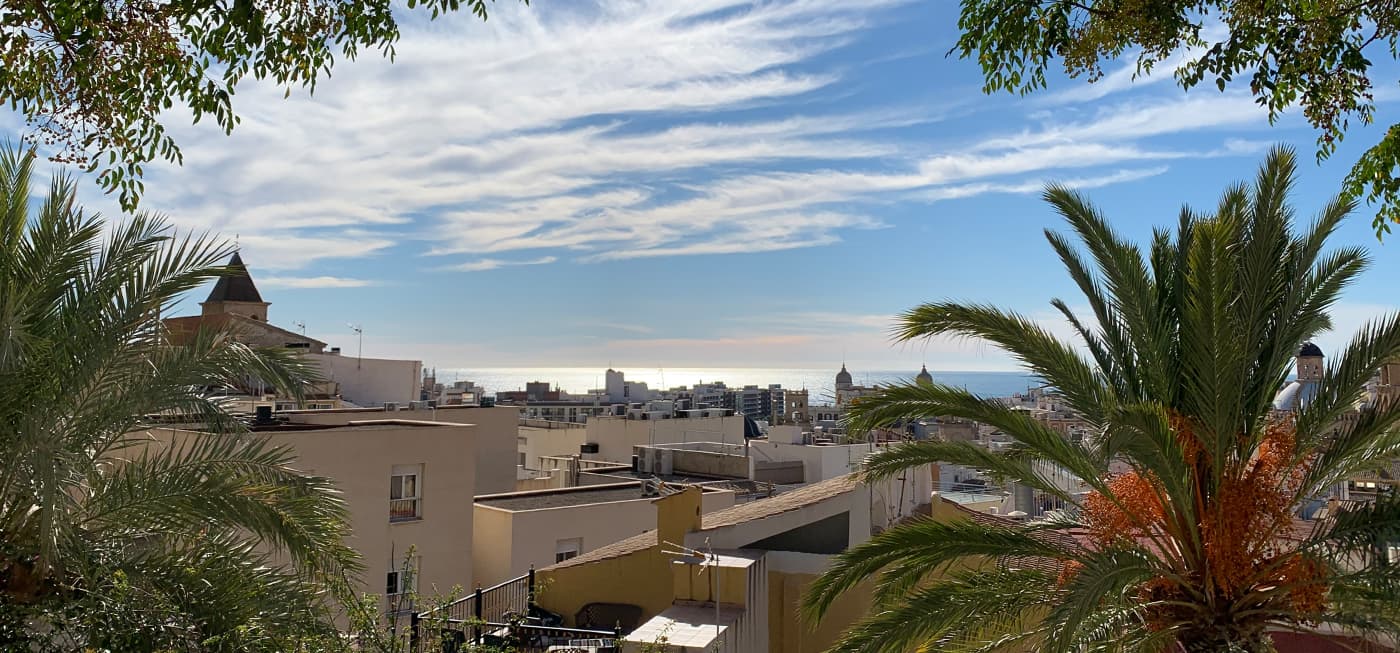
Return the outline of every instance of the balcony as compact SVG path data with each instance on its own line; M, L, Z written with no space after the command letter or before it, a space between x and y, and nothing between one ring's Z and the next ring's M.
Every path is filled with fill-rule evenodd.
M422 518L419 508L419 500L415 498L405 499L390 500L390 512L389 521L392 523L397 522L414 521Z

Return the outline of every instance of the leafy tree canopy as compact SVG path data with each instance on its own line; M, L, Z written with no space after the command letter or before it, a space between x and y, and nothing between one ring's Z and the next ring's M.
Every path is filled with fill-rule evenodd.
M1187 62L1175 71L1177 80L1186 90L1208 81L1221 90L1247 80L1250 92L1275 121L1287 107L1297 105L1317 132L1317 159L1329 158L1351 124L1370 124L1375 118L1371 58L1377 55L1395 57L1400 33L1400 4L1351 0L1286 0L1265 3L1236 0L963 0L959 24L962 34L953 49L963 58L976 58L984 73L985 91L1030 92L1046 86L1045 72L1057 58L1068 75L1095 80L1101 76L1103 62L1136 50L1138 73L1144 73L1178 53L1187 52ZM1400 126L1395 125L1355 163L1345 182L1345 194L1379 206L1374 222L1378 235L1390 231L1390 223L1400 223ZM1207 36L1207 26L1219 22L1225 33L1218 41Z
M180 163L181 151L167 132L162 113L179 106L189 109L196 122L210 115L227 134L240 122L231 105L235 89L243 78L270 79L290 91L299 86L313 91L319 77L329 75L337 54L353 60L362 49L375 50L392 59L399 32L391 0L19 0L0 0L0 97L25 118L32 130L27 138L52 150L56 161L84 166L107 192L118 192L123 208L133 210L142 191L143 166L157 158ZM407 0L407 7L430 12L432 17L466 8L484 20L488 0Z

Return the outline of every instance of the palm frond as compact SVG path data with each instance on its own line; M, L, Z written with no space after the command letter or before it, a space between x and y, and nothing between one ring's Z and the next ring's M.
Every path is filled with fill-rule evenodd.
M1027 612L1054 599L1054 578L1039 571L994 569L980 572L961 572L910 593L904 602L877 610L848 629L829 650L846 653L901 653L910 649L937 650L946 644L964 646L982 639L999 639L1007 633L987 633L987 625L1018 625Z
M878 453L868 467L868 473L878 477L899 471L894 464L906 455L922 456L919 464L934 461L929 455L935 451L960 458L941 462L969 464L982 469L995 469L1002 466L1016 474L1030 472L1034 469L1028 458L1058 465L1094 485L1106 469L1107 461L1020 411L1014 410L995 400L982 399L964 389L933 383L889 385L879 395L863 398L854 403L848 414L848 428L859 433L904 420L928 416L946 416L957 417L996 427L1012 437L1021 448L1015 456L998 456L976 446L961 447L958 443L917 443L896 448L899 452L890 451Z
M1026 558L1072 559L1078 555L1078 551L1050 538L1037 537L1037 528L992 526L967 519L942 521L931 518L923 518L901 524L878 534L868 541L841 553L825 573L808 588L802 600L802 613L808 621L817 621L842 593L872 578L883 569L891 573L881 577L875 590L877 606L893 602L904 589L909 589L931 575L946 571L951 563L972 559L990 560Z

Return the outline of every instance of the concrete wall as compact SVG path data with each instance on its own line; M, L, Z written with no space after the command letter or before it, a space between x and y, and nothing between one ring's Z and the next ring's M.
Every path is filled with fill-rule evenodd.
M721 417L641 420L618 417L599 417L588 420L586 441L599 444L599 453L585 456L592 459L629 463L633 446L670 443L701 442L721 442L731 444L743 444L743 418L739 416Z
M581 554L656 528L657 519L654 498L642 497L638 486L638 499L634 500L525 511L510 511L478 502L474 509L481 525L476 528L473 551L476 582L485 587L526 573L532 564L538 569L555 564L556 543L560 540L581 539ZM734 506L735 494L729 491L707 491L701 496L701 511L706 513ZM616 487L637 487L637 483L622 483Z
M750 459L744 455L745 448L741 445L721 445L705 442L692 445L633 446L633 454L638 457L640 471L658 474L692 474L712 477L750 479Z
M289 411L278 413L296 423L319 424L344 424L353 420L380 419L404 419L433 422L475 425L472 436L475 459L473 475L477 486L470 496L514 491L516 486L517 443L518 413L513 407L448 406L429 409L386 411L377 408Z
M674 452L673 469L679 473L689 473L708 476L745 479L749 477L749 466L747 457L678 450Z
M361 358L352 355L324 353L306 353L306 357L325 379L339 383L343 399L363 407L375 407L387 402L397 402L404 405L411 401L417 401L420 396L422 373L422 361Z
M776 461L772 462L755 460L750 457L753 467L750 475L753 480L778 484L799 484L805 482L805 467L802 461Z
M865 456L879 449L872 444L836 445L806 445L764 440L752 440L749 445L750 455L754 460L767 462L801 460L804 466L804 480L810 483L831 479L860 469Z
M289 446L296 454L295 466L302 472L332 478L349 510L351 534L346 543L361 554L365 569L358 579L361 591L382 595L387 572L401 568L404 554L415 547L418 566L418 589L423 595L448 594L454 585L466 587L472 579L473 514L469 503L461 499L472 493L476 476L472 459L472 426L451 424L418 426L369 423L324 429L262 433L272 444ZM421 465L421 520L389 522L389 490L391 471L395 465ZM163 441L200 435L163 428L156 436Z
M476 503L473 508L474 518L471 554L474 577L473 586L489 587L503 580L517 576L509 573L514 568L512 555L515 549L511 545L513 529L512 524L514 512L489 508ZM555 541L551 540L548 546L553 547ZM550 563L554 560L551 554Z
M580 447L586 440L586 429L581 425L571 424L572 429L567 427L553 428L544 428L529 426L518 426L518 451L526 454L524 466L529 469L538 470L547 468L539 459L551 456L569 456L580 454Z

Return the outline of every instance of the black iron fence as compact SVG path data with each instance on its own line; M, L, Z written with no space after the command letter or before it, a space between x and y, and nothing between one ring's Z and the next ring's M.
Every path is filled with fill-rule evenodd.
M535 572L532 567L527 574L484 589L479 587L471 594L431 610L411 614L410 649L416 653L455 653L469 646L488 646L525 653L543 652L552 646L566 645L584 648L615 649L622 634L620 628L611 631L562 627L562 620L539 609L534 603Z

